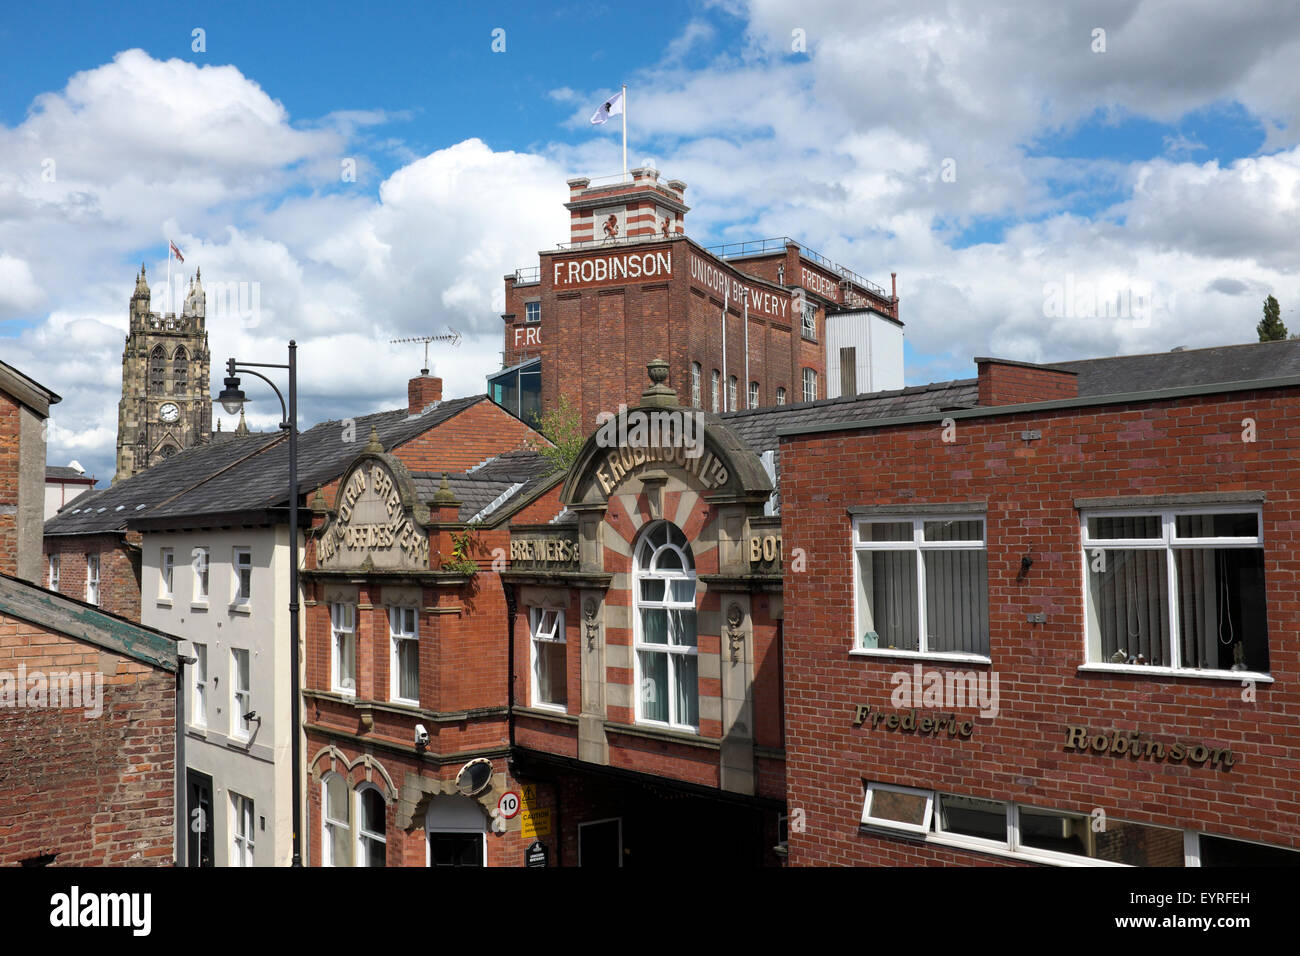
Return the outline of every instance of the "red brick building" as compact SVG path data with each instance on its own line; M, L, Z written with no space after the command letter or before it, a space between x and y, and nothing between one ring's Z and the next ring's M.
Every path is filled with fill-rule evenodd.
M0 591L0 781L0 865L55 865L172 864L176 845L176 713L178 658L175 638L40 587L41 527L45 446L42 428L49 404L59 397L6 365L0 364L0 490Z
M786 718L792 865L1121 864L1181 866L1300 862L1300 749L1291 730L1300 704L1299 483L1293 463L1300 448L1300 351L1290 342L1038 366L978 359L977 406L798 426L781 431L783 543L806 553L806 570L784 573Z
M488 378L491 398L527 420L536 411L554 408L563 394L580 411L584 425L592 428L599 411L611 411L641 390L646 363L662 357L685 405L716 411L772 406L826 397L826 314L870 309L900 328L897 296L787 238L705 248L685 235L685 184L678 180L661 181L654 168L640 168L610 184L581 178L570 179L571 241L539 254L540 264L505 276L503 371Z
M509 771L508 645L503 634L508 602L498 578L510 540L503 521L512 514L543 522L559 511L546 460L497 425L473 431L473 440L495 439L499 453L475 460L442 436L395 446L390 454L375 435L336 482L315 496L304 570L306 653L304 690L308 792L307 859L314 865L506 865L521 862L527 843L518 820L494 822L497 803L506 792L519 790ZM446 463L442 473L425 470L431 462ZM488 413L505 418L503 411L485 402Z
M176 846L176 713L178 660L175 638L7 576L0 576L0 772L6 784L0 790L0 865L172 865Z

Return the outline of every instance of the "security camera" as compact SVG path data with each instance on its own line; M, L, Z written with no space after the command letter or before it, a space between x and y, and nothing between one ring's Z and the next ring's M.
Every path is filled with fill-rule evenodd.
M427 747L429 743L429 735L425 727L421 724L415 725L415 746L422 748Z

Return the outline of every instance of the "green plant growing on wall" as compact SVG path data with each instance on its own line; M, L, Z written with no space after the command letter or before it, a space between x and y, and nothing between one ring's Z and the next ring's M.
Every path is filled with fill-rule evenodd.
M444 571L468 575L476 574L479 570L477 562L470 556L472 551L477 547L478 543L479 528L478 524L469 524L463 531L450 533L453 548L451 556L443 560L442 567Z
M539 419L539 429L553 444L549 446L538 444L535 449L550 463L549 474L570 469L576 461L586 440L586 435L582 427L579 409L570 402L567 396L561 395L557 406L544 412Z

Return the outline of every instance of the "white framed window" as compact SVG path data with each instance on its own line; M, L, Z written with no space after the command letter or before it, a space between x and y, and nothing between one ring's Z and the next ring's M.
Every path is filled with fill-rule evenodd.
M721 374L717 369L713 369L711 375L711 411L715 413L720 412L720 400Z
M233 736L247 739L251 733L251 722L248 715L251 711L251 679L249 650L244 648L234 648L231 652L231 732Z
M232 831L230 866L235 867L254 867L254 800L230 790L232 819Z
M382 794L375 786L362 784L355 792L356 800L356 823L357 843L355 861L357 866L382 867L386 865L386 802Z
M160 587L159 598L168 599L173 598L174 582L175 556L173 548L160 548Z
M533 301L525 303L525 322L532 323L540 322L541 317L540 312L540 301Z
M321 783L322 819L322 865L328 867L353 866L353 846L349 812L349 792L344 778L335 771L324 774Z
M567 706L567 679L565 633L565 614L563 610L538 607L531 607L530 612L530 631L532 647L532 702L534 706L564 710Z
M776 391L776 404L779 406L785 405L787 400L787 393L785 387L778 387Z
M747 408L757 408L759 404L760 392L760 387L758 382L754 381L749 383L748 390L748 399Z
M728 411L734 411L737 409L737 388L738 384L737 377L733 375L729 377L728 382L727 389Z
M86 602L98 606L100 598L100 556L96 554L86 554Z
M693 362L691 366L691 402L693 407L697 408L701 407L702 397L702 368L699 362Z
M816 371L811 368L803 368L802 373L803 401L808 402L817 400L818 384Z
M207 603L209 596L209 586L210 552L207 547L195 547L192 552L193 582L193 602L198 603Z
M985 519L981 514L859 517L853 521L855 596L855 650L861 652L937 654L989 659L988 593Z
M329 607L331 620L332 654L331 680L333 690L341 693L356 694L356 609L354 605L346 603L331 603Z
M806 340L816 341L816 317L817 309L814 303L805 302L802 309L801 328L801 337Z
M872 782L868 784L864 801L861 824L871 826L878 826L901 831L924 834L930 830L933 807L933 793L929 791Z
M191 669L192 681L192 699L191 724L200 727L207 727L208 669L208 649L206 644L193 643L194 653L196 660Z
M389 607L391 654L391 684L390 691L391 699L405 703L419 704L419 652L417 610L412 607Z
M1261 508L1223 505L1207 507L1111 511L1089 510L1081 514L1086 616L1086 660L1089 666L1148 667L1165 673L1212 672L1269 674L1269 655Z
M251 599L251 584L252 570L251 549L244 547L234 547L233 552L234 598L233 603L240 605L248 604Z
M426 847L426 861L430 867L485 867L487 863L486 836L488 821L481 807L469 798L458 795L444 795L433 798L425 815Z
M634 576L635 602L634 629L636 716L638 721L689 730L698 730L698 670L696 612L696 575L690 546L679 529L668 521L653 522L639 540L635 553Z
M60 570L60 554L50 554L48 557L48 589L55 591L59 590Z

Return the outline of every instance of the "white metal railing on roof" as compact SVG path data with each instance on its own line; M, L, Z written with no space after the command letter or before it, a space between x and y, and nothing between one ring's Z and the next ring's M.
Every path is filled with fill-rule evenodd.
M708 251L723 259L765 254L784 250L787 244L796 244L800 249L800 254L837 275L854 283L883 299L889 298L884 289L854 271L835 262L808 247L800 241L789 237L775 237L766 239L721 244L705 247Z

